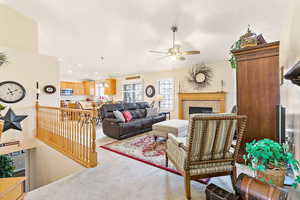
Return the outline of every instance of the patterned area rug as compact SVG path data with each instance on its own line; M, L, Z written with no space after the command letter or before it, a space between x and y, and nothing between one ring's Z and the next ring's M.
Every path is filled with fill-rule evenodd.
M100 146L102 148L113 152L127 157L144 163L164 170L180 175L180 174L176 169L173 164L169 161L169 166L165 168L165 152L166 146L165 142L160 141L155 144L154 137L150 134L144 134L138 136L126 139L119 141L112 142L112 143ZM210 179L202 179L198 181L207 185Z

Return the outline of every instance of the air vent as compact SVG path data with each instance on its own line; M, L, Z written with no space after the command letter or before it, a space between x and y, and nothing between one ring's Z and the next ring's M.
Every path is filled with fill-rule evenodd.
M127 77L124 79L129 80L140 79L142 77L138 76L130 76L132 77Z

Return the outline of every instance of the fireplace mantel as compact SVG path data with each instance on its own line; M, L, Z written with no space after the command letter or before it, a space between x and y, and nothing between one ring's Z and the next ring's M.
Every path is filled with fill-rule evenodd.
M218 101L220 106L220 113L224 113L225 112L225 108L226 102L225 103L226 97L227 92L204 92L200 93L178 93L178 117L179 119L183 119L184 114L183 105L184 101Z

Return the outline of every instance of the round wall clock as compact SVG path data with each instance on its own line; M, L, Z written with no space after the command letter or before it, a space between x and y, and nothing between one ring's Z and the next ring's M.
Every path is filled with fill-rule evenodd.
M26 94L26 90L25 89L22 85L16 82L12 81L5 81L0 83L0 101L7 103L16 103L20 101L24 98Z
M48 94L52 94L56 92L56 87L52 85L46 85L44 88L44 92Z
M153 85L148 85L145 90L146 96L149 98L151 98L155 96L155 89Z

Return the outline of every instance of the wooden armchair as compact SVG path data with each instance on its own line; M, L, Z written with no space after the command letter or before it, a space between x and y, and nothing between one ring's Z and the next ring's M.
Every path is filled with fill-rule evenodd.
M247 118L246 116L238 116L235 114L196 114L190 116L189 127L187 138L179 138L169 133L169 137L167 141L166 160L166 165L168 165L168 159L170 159L177 169L184 177L185 190L187 199L191 199L190 184L190 179L199 179L227 175L231 175L232 184L235 184L236 180L236 168L235 164L237 159L242 137L245 130ZM237 142L233 152L230 152L230 149L234 134L238 123L239 127Z

